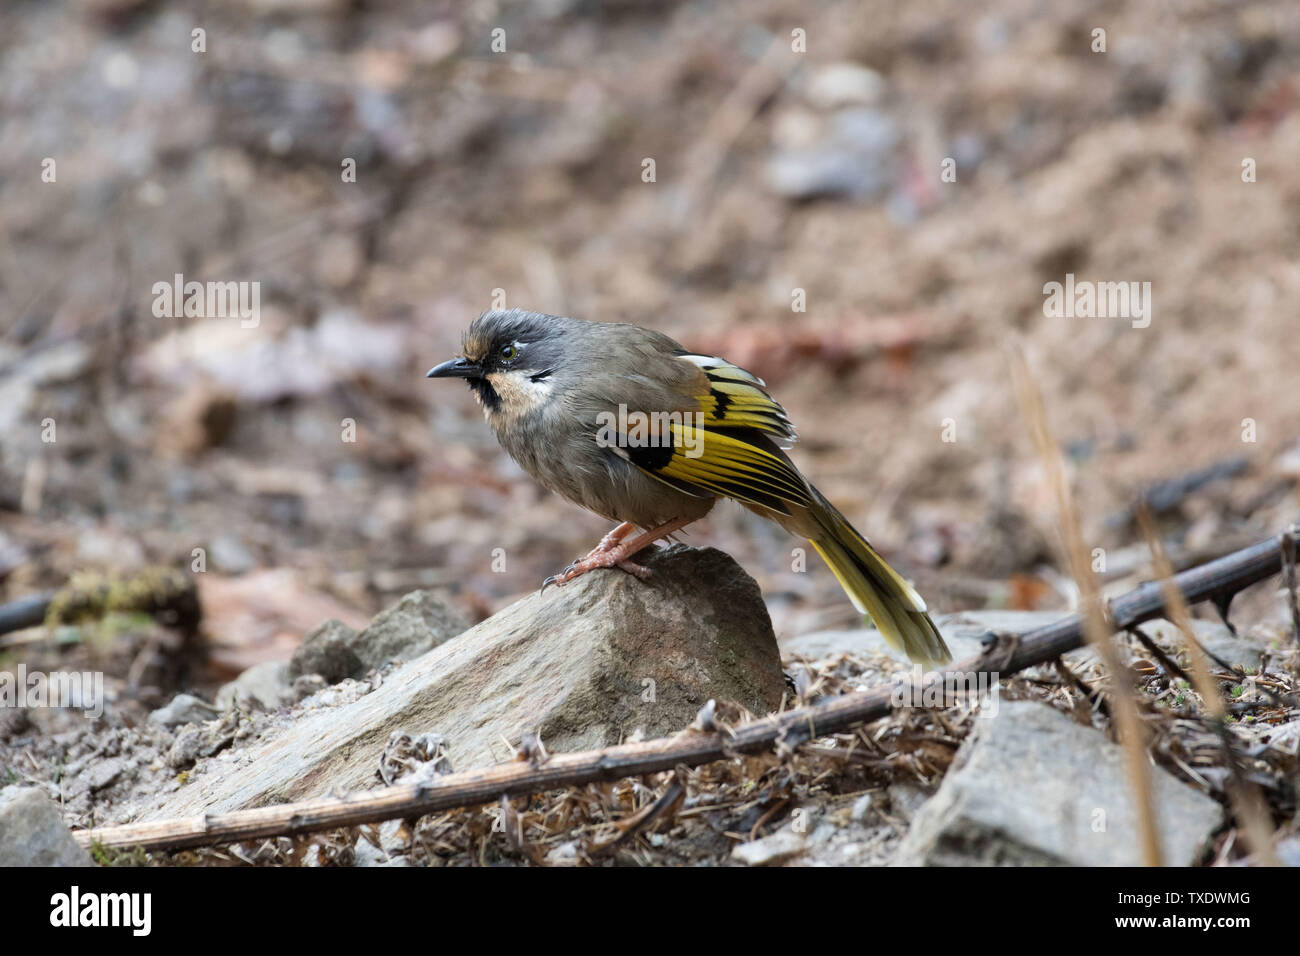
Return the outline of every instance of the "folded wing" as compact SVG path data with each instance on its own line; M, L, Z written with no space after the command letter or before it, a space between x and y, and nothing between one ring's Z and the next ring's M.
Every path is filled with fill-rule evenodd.
M698 496L725 496L789 516L791 506L808 507L812 502L810 488L782 451L797 439L785 410L765 390L763 380L721 358L680 352L677 358L698 368L701 374L692 377L692 402L682 402L681 415L662 424L669 436L659 434L654 447L635 447L631 442L624 445L624 456L647 474L686 493Z

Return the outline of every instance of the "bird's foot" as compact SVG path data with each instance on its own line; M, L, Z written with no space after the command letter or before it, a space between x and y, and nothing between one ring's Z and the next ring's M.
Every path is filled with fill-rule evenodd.
M678 530L690 521L682 519L677 519L657 528L631 535L635 527L626 521L607 534L593 550L567 567L560 573L547 578L542 585L542 591L552 584L561 586L592 570L617 566L641 580L645 580L652 576L651 569L632 562L630 558L659 538Z
M542 586L543 591L550 585L562 586L588 572L600 568L611 568L617 566L644 581L651 575L650 569L634 563L629 560L618 544L604 548L598 547L585 556L576 560L558 574L547 577Z

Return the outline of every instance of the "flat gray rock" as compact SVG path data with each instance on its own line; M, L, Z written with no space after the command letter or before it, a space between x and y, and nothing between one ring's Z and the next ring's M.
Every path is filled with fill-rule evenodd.
M898 862L907 865L1035 865L1136 866L1142 863L1138 823L1122 750L1097 730L1077 724L1069 717L1039 702L1000 702L996 716L979 720L935 796L920 808L899 851ZM1151 766L1157 815L1165 865L1188 866L1197 860L1206 841L1223 822L1222 807L1159 767Z
M1221 621L1205 619L1194 619L1192 625L1195 636L1204 649L1231 665L1239 665L1249 672L1257 672L1262 663L1263 648L1257 643L1247 638L1235 636ZM1177 627L1168 621L1156 620L1141 625L1144 631L1164 650L1185 653L1186 643ZM1146 655L1145 649L1135 648L1136 653ZM1211 666L1217 671L1217 666L1211 660Z
M565 586L529 595L475 627L386 675L379 688L350 702L300 714L277 736L199 763L184 788L139 810L138 819L158 819L258 806L375 786L380 758L393 731L442 734L452 766L460 772L510 759L506 741L517 744L525 733L538 732L551 753L612 745L633 735L666 736L685 729L709 698L733 700L762 715L778 707L785 683L771 624L757 585L725 553L677 545L643 558L655 575L645 583L620 570L594 571Z
M1208 619L1193 619L1192 624L1197 641L1205 650L1221 659L1230 666L1240 666L1248 673L1257 672L1262 663L1264 648L1252 639L1235 636L1221 621ZM1157 619L1142 623L1140 627L1157 645L1183 667L1190 668L1190 659L1187 655L1185 640L1177 626L1167 620ZM1085 646L1065 654L1064 659L1074 667L1087 667L1099 664L1099 656L1091 646ZM1131 661L1137 658L1151 659L1153 655L1134 639L1126 635L1118 635L1116 640L1126 659ZM1211 668L1217 672L1220 668L1211 660Z
M9 786L0 790L0 867L60 867L93 865L90 856L75 841L70 831L65 825L58 807L38 788Z
M982 653L981 637L989 631L1021 634L1069 616L1068 612L974 611L935 616L935 622L953 654L954 662ZM907 657L902 651L892 647L875 628L861 628L817 632L790 638L781 642L781 653L786 659L797 656L813 660L821 659L836 653L848 653L866 656L882 654L906 663Z

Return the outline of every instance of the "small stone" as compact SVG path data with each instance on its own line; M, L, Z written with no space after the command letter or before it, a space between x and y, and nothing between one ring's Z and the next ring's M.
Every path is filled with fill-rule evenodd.
M377 668L393 661L410 661L465 631L469 626L462 616L429 590L409 592L395 605L375 616L367 627L351 639L350 648L366 669Z
M8 786L0 790L0 867L60 867L93 865L87 852L78 845L63 821L58 808L42 791L34 787Z
M223 711L231 709L239 702L252 701L269 710L275 710L283 704L289 685L287 663L282 661L268 661L256 664L246 670L235 680L224 685L218 690L215 702L218 709Z
M389 859L388 854L383 850L375 846L364 836L359 836L354 846L354 866L363 867L385 865Z
M581 860L578 847L576 841L567 841L550 850L546 856L545 861L547 865L556 866L576 866L580 864Z
M747 866L765 866L778 864L803 852L805 848L805 838L787 828L760 839L740 844L733 848L731 855L732 859Z
M95 763L86 770L83 779L87 790L95 792L111 786L118 781L127 766L127 759L120 757L111 757Z
M291 685L287 696L290 701L297 702L303 700L327 688L329 685L321 674L305 674L295 678Z
M807 845L810 847L817 847L825 845L831 842L839 834L839 827L832 823L826 822L818 825L807 838Z
M865 793L854 802L850 814L850 818L856 822L864 822L872 812L874 801L872 793Z
M365 670L364 664L350 645L357 637L357 631L334 618L326 621L308 633L290 659L288 674L291 680L305 675L318 674L331 685L350 677L359 677Z
M170 767L178 770L185 769L193 765L198 758L203 742L203 734L196 728L190 728L181 732L168 752L167 762Z
M153 711L149 716L148 722L166 727L175 727L189 723L198 724L214 719L220 714L217 708L190 694L181 693L175 696L170 703Z

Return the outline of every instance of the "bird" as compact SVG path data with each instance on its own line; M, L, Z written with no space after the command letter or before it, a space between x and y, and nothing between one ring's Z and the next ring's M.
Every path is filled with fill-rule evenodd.
M877 553L839 510L804 477L786 453L797 437L786 410L769 394L764 380L718 356L693 352L665 334L631 324L582 320L517 309L493 309L480 314L463 334L460 355L429 370L426 377L465 379L503 449L544 488L616 524L589 553L543 583L562 585L595 569L618 567L644 580L651 572L631 559L651 543L670 537L708 513L719 498L729 498L810 542L823 558L858 611L869 616L885 639L919 665L936 668L952 658L918 591Z

